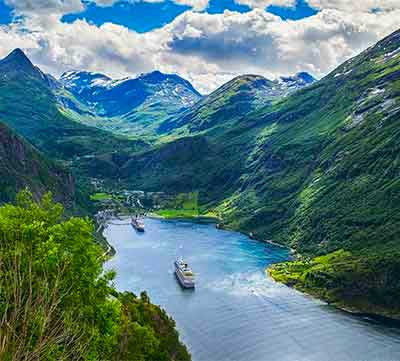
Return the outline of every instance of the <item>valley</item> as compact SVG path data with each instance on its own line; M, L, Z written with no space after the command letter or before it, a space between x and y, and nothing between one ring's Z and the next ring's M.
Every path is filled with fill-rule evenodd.
M19 190L30 189L29 211L49 218L36 226L46 227L46 236L57 230L44 194L51 190L55 200L63 204L68 215L91 216L105 210L150 213L163 219L148 220L157 231L140 239L125 227L119 232L111 224L104 232L118 253L107 264L116 265L121 276L117 276L118 292L147 287L155 300L170 309L191 345L196 360L207 360L193 340L195 333L173 306L165 301L167 296L151 274L146 280L143 275L148 269L145 252L154 252L142 241L148 237L156 249L165 247L155 239L178 234L181 242L198 238L205 243L189 245L195 265L196 256L216 259L227 267L228 283L236 284L228 267L242 267L244 272L256 258L257 281L262 279L262 294L257 294L256 307L247 288L245 299L234 305L223 304L223 308L238 307L242 301L259 316L263 308L279 324L293 322L280 320L282 308L295 319L309 308L318 315L308 327L323 320L334 329L361 328L362 337L351 331L349 337L366 344L372 339L384 339L385 349L369 359L391 360L398 356L393 339L378 327L377 334L362 320L355 320L317 304L293 290L264 279L264 270L276 281L345 309L358 313L400 320L400 147L399 143L400 97L400 29L344 63L319 81L306 72L273 80L250 74L235 77L208 95L201 95L190 82L177 75L155 71L120 79L86 71L67 71L57 79L36 67L21 49L16 49L0 62L0 146L1 204L15 202ZM122 306L125 301L136 306L124 308L125 333L119 335L122 347L131 327L129 312L136 313L136 307L152 314L151 322L143 316L140 327L151 327L143 331L156 346L154 352L165 355L164 345L151 337L164 338L153 321L165 312L153 307L145 294L140 297L101 290L104 307L114 307L105 295L114 294ZM179 340L172 321L165 316L164 323L182 360L188 360L188 353ZM195 220L201 218L217 220L220 231L213 226L174 221L178 218ZM4 205L5 230L15 220L13 212L25 212L23 204L12 211ZM128 256L143 263L131 283ZM252 255L233 265L224 259L249 250ZM82 219L86 243L94 231ZM300 354L305 351L312 338L301 340L302 347L292 352ZM286 295L275 302L267 298L275 291ZM239 320L226 331L230 336L244 322ZM220 240L221 244L202 237L205 232ZM249 345L257 361L262 350ZM256 240L278 244L286 248L276 249ZM193 302L193 310L213 313ZM104 263L94 259L97 274ZM168 255L180 252L175 242ZM286 252L292 249L296 259L290 260ZM326 342L334 351L338 345ZM203 247L216 251L205 254ZM235 361L246 357L234 355ZM144 255L141 261L135 252Z

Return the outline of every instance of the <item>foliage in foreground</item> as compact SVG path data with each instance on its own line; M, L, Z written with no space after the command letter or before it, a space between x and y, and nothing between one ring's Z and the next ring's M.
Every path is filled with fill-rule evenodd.
M339 306L356 310L360 312L378 314L396 318L400 318L400 300L398 296L400 292L400 254L395 252L380 252L365 254L353 254L347 251L340 250L333 253L308 260L295 261L274 265L269 270L270 275L277 281L307 292L322 298Z
M190 360L187 350L180 342L172 320L159 307L152 305L144 292L140 299L130 293L120 295L112 286L113 272L103 272L104 251L93 241L93 228L90 220L78 218L62 219L63 210L61 205L53 203L49 195L45 196L39 204L34 202L31 195L26 191L19 194L16 205L6 205L0 208L0 359L5 361L30 360L124 360L146 361L155 360Z

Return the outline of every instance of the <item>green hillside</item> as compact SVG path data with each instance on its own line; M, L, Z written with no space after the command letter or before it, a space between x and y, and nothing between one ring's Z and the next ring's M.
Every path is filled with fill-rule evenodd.
M344 258L338 263L345 274L346 283L337 272L326 271L326 275L319 278L319 288L334 290L332 298L363 299L355 305L360 309L383 313L399 308L388 295L400 290L399 278L386 277L389 268L393 274L398 275L397 255L400 250L399 236L400 184L397 179L399 172L399 128L397 122L400 116L400 30L355 58L345 63L322 80L290 96L275 100L268 105L242 117L230 116L229 107L224 119L214 118L206 129L177 128L171 135L179 136L181 129L186 137L168 143L133 158L125 165L124 176L137 187L153 190L160 189L172 192L198 191L200 204L204 210L215 207L224 217L225 226L254 234L259 239L269 239L292 247L305 256L322 255L342 249L351 252L352 256ZM373 281L365 270L374 271ZM378 293L372 298L367 290ZM200 109L201 114L193 118L204 117L204 111Z
M119 137L98 129L81 124L70 118L59 110L57 100L53 92L54 80L41 72L38 68L34 67L30 61L21 50L17 49L4 59L0 61L0 120L30 141L35 146L53 158L74 161L75 167L80 167L82 158L88 165L88 158L96 160L96 156L112 153L116 151L122 152L133 152L146 148L146 143L140 140L134 141Z
M274 101L284 97L298 89L302 88L311 84L316 81L313 77L306 73L300 73L295 76L272 81L257 75L245 75L239 76L228 82L204 98L188 110L182 115L178 115L165 121L158 127L157 132L162 135L169 134L173 136L180 135L179 136L203 132L215 127L228 130L236 120L240 119L247 114L266 105L270 105Z

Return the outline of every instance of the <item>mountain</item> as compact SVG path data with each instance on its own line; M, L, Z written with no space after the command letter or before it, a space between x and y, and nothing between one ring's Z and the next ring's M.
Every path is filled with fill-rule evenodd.
M316 82L316 80L313 76L306 72L299 72L293 76L285 77L281 77L278 81L283 88L287 87L286 88L290 91L293 91L298 90L315 82Z
M209 129L215 126L230 126L233 119L238 119L242 117L246 114L259 108L270 104L274 101L315 82L315 79L310 75L306 73L300 73L292 77L280 78L274 81L269 80L261 76L253 75L245 75L237 77L225 84L190 108L182 115L178 115L163 122L157 129L158 133L168 133L191 134Z
M141 140L134 141L112 135L96 128L87 126L76 121L66 113L59 109L59 103L54 93L60 84L50 76L46 75L33 65L21 50L17 49L0 62L0 121L6 124L18 134L23 136L33 145L50 157L70 162L79 171L84 171L83 167L90 166L91 160L96 163L96 157L119 151L120 153L131 152L146 148L146 143Z
M65 109L78 113L86 124L93 125L118 133L127 134L149 133L157 123L181 112L190 107L202 98L201 94L187 81L177 75L171 74L166 74L156 71L136 77L114 80L102 74L80 71L72 71L63 74L59 81L63 88L58 90L57 94L60 102Z
M46 77L40 70L40 69L34 66L21 49L18 48L13 51L6 57L0 61L0 73L2 76L2 80L12 79L22 73L26 74L30 76L41 80L46 81Z
M49 160L6 126L0 122L0 203L14 201L16 195L21 189L28 188L38 201L46 192L51 191L55 200L62 202L66 207L71 207L75 200L76 193L74 180L70 172L64 168Z
M270 240L292 247L304 259L271 269L271 274L277 279L338 304L365 312L400 318L400 217L399 148L400 90L400 32L399 30L358 56L344 63L318 83L303 73L273 81L252 74L236 78L178 115L138 124L138 130L145 133L144 123L151 124L148 134L160 136L152 146L140 140L130 141L78 122L90 120L115 123L117 118L125 128L127 121L120 114L112 118L98 117L93 106L73 89L69 90L21 59L20 53L14 54L0 68L0 118L49 154L70 161L79 172L96 177L104 177L128 188L171 193L198 192L201 212L213 211L221 216L224 227L250 233L257 239ZM80 112L59 104L61 96L74 103ZM113 82L98 76L96 82Z
M169 123L162 129L171 133L173 140L134 156L122 168L123 179L134 188L172 192L198 191L203 212L210 210L222 216L225 227L253 234L256 238L288 245L305 257L325 256L312 261L293 263L276 270L275 275L278 279L337 303L365 312L400 317L400 302L396 295L400 294L400 183L398 179L400 172L399 124L400 118L400 31L397 31L356 57L346 62L322 80L249 111L231 89L240 88L242 83L237 79L203 100L181 118ZM259 78L251 78L245 84L245 94L254 94L251 84L257 83ZM262 88L267 89L272 85L264 80ZM202 102L210 102L208 107Z
M87 218L78 218L73 208L74 217L67 218L56 203L41 197L46 191L52 191L56 199L68 206L73 203L76 195L75 185L71 174L56 162L49 160L48 156L58 158L79 173L85 165L89 166L99 158L115 157L115 161L123 157L124 152L132 152L146 147L145 142L129 140L77 123L59 110L57 100L53 92L60 86L55 79L44 74L29 61L22 51L16 50L0 63L0 203L13 201L18 190L29 187L33 194L21 193L16 205L7 204L0 207L0 255L0 297L3 324L7 324L7 330L2 333L4 347L0 351L1 359L40 359L57 360L62 359L103 360L124 359L189 361L191 358L185 346L181 343L173 320L159 307L151 303L146 293L142 291L140 298L129 292L119 294L112 284L113 274L104 270L105 252L96 242L94 224ZM15 132L22 134L48 154L44 155ZM8 124L15 130L10 130L3 122Z
M182 135L190 127L189 132L202 129L230 116L240 117L249 112L312 83L316 80L308 73L300 73L290 77L283 77L275 81L271 81L263 77L254 75L245 75L234 79L206 97L202 97L189 82L176 75L163 73L156 71L133 78L114 80L102 74L80 71L73 71L62 74L59 82L61 86L57 89L56 93L62 108L78 121L120 134L130 136L134 134L154 137L158 134L169 133L179 128L178 133ZM208 126L204 124L203 119L207 119ZM224 114L219 113L219 109L224 109Z

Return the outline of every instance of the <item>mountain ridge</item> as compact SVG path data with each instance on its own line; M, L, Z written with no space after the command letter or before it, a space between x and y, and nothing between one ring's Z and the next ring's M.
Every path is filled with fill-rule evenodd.
M326 300L365 312L400 318L400 305L395 295L400 293L400 217L400 184L397 180L399 171L400 69L400 29L357 56L341 65L322 80L249 112L230 111L229 106L237 106L237 100L218 103L213 114L208 106L193 112L176 127L166 129L178 137L133 157L122 172L124 180L137 189L183 192L199 192L200 210L222 216L222 226L250 234L257 239L268 240L291 247L304 257L305 262L289 264L276 272L277 279L318 295ZM310 259L319 255L329 255L324 258ZM186 129L181 134L176 129Z
M241 89L244 95L244 99L237 99L242 105L234 110L239 115L245 111L253 110L269 101L286 95L312 83L316 80L309 73L299 73L290 77L282 77L276 80L272 81L258 75L242 75L231 80L212 93L204 97L186 80L175 74L164 74L157 70L152 72L115 80L103 74L84 71L72 71L61 74L60 83L70 95L58 91L58 98L63 107L79 114L75 118L89 125L94 125L100 128L124 135L129 136L134 133L144 136L154 137L180 127L178 119L184 117L187 113L196 112L199 104L213 98L217 94L237 82L252 83L251 89ZM240 89L232 89L235 93ZM249 97L254 96L254 101Z
M232 122L232 118L237 119L241 118L247 114L263 106L270 105L271 103L315 82L315 78L307 73L299 73L291 77L282 77L275 80L270 80L260 75L246 74L238 76L227 82L210 94L206 96L184 113L175 117L173 117L162 123L156 131L160 134L166 133L191 134L207 130L216 126L224 126L224 119L229 119L229 126Z
M58 82L50 76L46 76L30 62L23 60L24 69L9 67L10 61L2 62L3 67L0 66L0 120L26 139L34 146L52 159L60 160L73 168L75 173L85 173L86 168L96 167L90 164L97 163L96 157L101 157L117 151L121 153L128 152L134 152L147 147L147 143L140 139L130 140L78 122L67 113L60 109L57 97L55 93L59 86ZM21 52L13 53L12 59L21 59ZM116 166L111 162L112 170Z
M61 77L59 81L64 90L58 90L57 96L62 107L77 114L76 118L86 124L91 125L120 134L129 136L135 133L139 134L150 133L157 123L173 115L178 114L195 104L202 96L188 81L175 74L165 74L158 71L115 80L102 74L83 71L65 72Z

